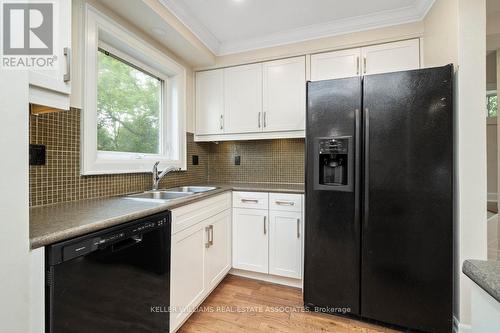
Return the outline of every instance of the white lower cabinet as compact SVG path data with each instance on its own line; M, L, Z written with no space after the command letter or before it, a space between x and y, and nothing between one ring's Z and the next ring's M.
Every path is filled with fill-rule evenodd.
M226 193L221 195L172 210L172 217L171 262L170 305L170 332L176 332L193 312L226 275L231 267L231 193Z
M205 255L206 268L205 271L205 280L210 290L215 287L225 275L231 267L231 213L229 209L209 219L206 223L205 228L208 239L205 245L206 250Z
M171 329L182 323L201 302L203 300L206 288L205 283L204 263L205 259L205 227L203 222L178 233L172 236L171 251L171 297L170 304L171 308L170 317L170 323Z
M269 274L280 277L295 279L302 279L303 226L302 194L288 194L253 192L233 192L233 268L239 270L258 273ZM250 200L259 201L255 205L261 209L243 208L239 207L250 207ZM260 202L265 198L268 202Z
M268 273L268 248L269 244L268 235L268 209L259 209L233 208L233 268L248 270L256 272Z
M300 279L302 275L302 216L301 212L270 211L269 252L269 273L271 274L293 278Z

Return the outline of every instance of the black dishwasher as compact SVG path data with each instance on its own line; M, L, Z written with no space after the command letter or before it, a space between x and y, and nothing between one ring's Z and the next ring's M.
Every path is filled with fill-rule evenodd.
M169 324L170 238L170 212L154 215L55 244L46 247L46 333L68 333L161 332L169 332Z

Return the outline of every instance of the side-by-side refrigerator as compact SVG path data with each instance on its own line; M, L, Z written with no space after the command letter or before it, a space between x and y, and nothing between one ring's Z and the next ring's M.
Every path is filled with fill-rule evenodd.
M304 304L313 310L352 315L425 332L452 332L453 202L453 66L441 67L307 83L306 177L305 213L306 217L304 291Z

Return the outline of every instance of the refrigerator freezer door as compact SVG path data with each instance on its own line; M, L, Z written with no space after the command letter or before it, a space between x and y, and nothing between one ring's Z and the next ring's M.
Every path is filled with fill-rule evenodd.
M360 217L358 213L360 204L359 185L359 161L361 93L361 77L334 80L310 82L308 88L306 141L306 183L305 212L306 216L304 290L304 303L311 307L319 307L328 312L359 314ZM348 145L352 145L352 161L349 162ZM324 168L319 173L319 158ZM320 148L319 143L324 141Z
M452 322L452 256L453 216L453 129L452 66L438 68L365 76L364 85L365 168L362 237L361 294L361 316L385 322L428 332L451 332Z

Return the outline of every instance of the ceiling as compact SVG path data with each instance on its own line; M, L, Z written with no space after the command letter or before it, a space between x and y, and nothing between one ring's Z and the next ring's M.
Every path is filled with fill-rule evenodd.
M175 15L213 52L218 55L233 53L323 37L393 25L421 20L435 0L276 0L159 0Z

